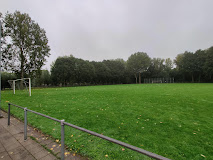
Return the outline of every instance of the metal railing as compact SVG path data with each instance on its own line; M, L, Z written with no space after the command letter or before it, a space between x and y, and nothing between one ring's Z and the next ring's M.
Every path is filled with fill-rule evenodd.
M24 140L27 140L27 111L31 112L38 115L42 116L55 121L59 122L61 126L61 159L64 160L65 146L64 140L65 134L64 129L64 125L66 125L79 130L90 134L95 136L106 140L133 150L150 157L153 158L160 160L169 160L168 158L164 157L148 151L142 149L129 144L123 142L109 137L103 135L80 127L66 122L64 120L60 120L46 115L23 107L10 103L8 103L8 127L10 124L10 109L11 105L12 105L19 108L24 110Z

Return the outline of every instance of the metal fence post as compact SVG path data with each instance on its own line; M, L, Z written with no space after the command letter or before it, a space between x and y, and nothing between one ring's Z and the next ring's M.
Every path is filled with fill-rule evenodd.
M24 108L24 140L27 140L27 108Z
M8 103L8 127L10 124L10 103Z
M61 160L64 160L64 120L61 120Z
M1 104L2 106L1 102L2 98L1 100L1 85L2 87L1 80L1 68L2 62L1 64L2 60L2 55L1 48L2 40L1 42L2 35L1 30L2 32L1 28L2 30L1 26L2 28L2 23L0 19L0 118L4 118L3 117L1 113L1 106L2 108Z

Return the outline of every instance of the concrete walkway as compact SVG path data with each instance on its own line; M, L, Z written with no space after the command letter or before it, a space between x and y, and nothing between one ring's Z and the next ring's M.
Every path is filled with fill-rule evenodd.
M28 126L28 134L27 132L28 137L26 141L24 141L24 123L17 119L11 116L11 122L9 127L7 124L8 120L7 119L7 113L1 111L1 114L5 117L0 119L0 159L7 160L51 160L60 159L61 154L60 153L60 144L51 139L50 137L46 136L33 128ZM76 155L67 151L65 151L65 159L68 160L86 160L87 158Z

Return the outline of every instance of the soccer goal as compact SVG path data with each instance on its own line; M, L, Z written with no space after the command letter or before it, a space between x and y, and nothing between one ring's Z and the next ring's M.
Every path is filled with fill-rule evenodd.
M174 77L171 78L171 77L167 78L146 78L144 79L144 83L174 83Z
M13 90L14 95L17 89L20 90L26 89L29 93L29 96L31 96L31 79L29 78L21 78L23 79L9 80L8 81L10 85Z

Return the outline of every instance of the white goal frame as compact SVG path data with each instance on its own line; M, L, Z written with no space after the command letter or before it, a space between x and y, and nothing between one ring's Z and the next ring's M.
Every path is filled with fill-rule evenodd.
M15 85L16 81L22 81L29 80L29 84L28 82L29 86L28 89L29 87L28 91L29 89L29 96L31 96L31 78L21 78L23 79L9 80L7 81L11 84L12 81L12 86L11 86L13 90L14 95L15 93Z

